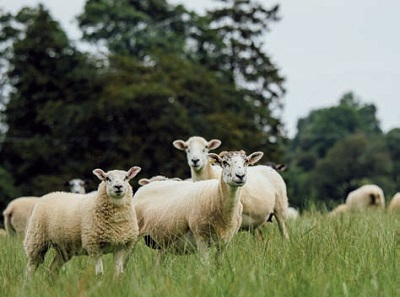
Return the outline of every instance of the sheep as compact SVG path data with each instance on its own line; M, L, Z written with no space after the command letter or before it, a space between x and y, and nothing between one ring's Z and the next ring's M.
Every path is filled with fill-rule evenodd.
M241 200L243 207L241 231L250 231L254 233L257 228L268 221L272 221L272 217L275 216L282 236L285 240L289 238L285 222L287 218L287 214L288 202L286 185L280 174L270 166L262 165L251 167L248 168L248 180L241 190ZM214 139L208 142L204 138L197 136L192 136L187 141L179 140L173 141L174 147L178 149L186 152L188 163L191 169L191 175L193 181L216 179L220 176L220 168L219 170L208 162L206 157L209 150L217 148L222 144L220 140Z
M103 269L102 254L114 253L115 276L120 275L124 270L125 263L128 257L137 241L138 235L138 228L136 216L132 201L133 191L129 182L142 168L135 166L126 171L120 170L113 170L106 173L101 169L96 169L92 171L101 181L97 192L86 194L79 194L64 192L53 192L42 197L36 204L29 221L24 242L24 247L28 262L26 270L27 277L30 278L42 263L49 248L53 247L56 253L50 265L51 273L57 273L63 264L69 261L73 256L88 255L94 260L96 275L103 275Z
M232 238L238 231L241 225L242 215L242 206L239 195L241 189L248 179L247 174L247 166L255 163L262 158L263 152L255 152L246 157L245 151L225 151L217 155L209 152L208 156L212 162L222 167L222 174L218 180L208 180L196 182L188 181L160 181L151 183L138 189L134 196L134 203L139 225L139 236L151 238L153 242L152 247L158 248L162 254L168 250L178 254L199 252L202 264L209 264L209 255L208 246L216 245L216 256L217 264L221 263L225 249Z
M287 219L291 219L293 220L298 218L299 216L299 211L296 209L292 207L288 207L287 212Z
M397 192L393 197L389 204L388 209L390 211L395 211L399 212L400 210L400 192Z
M3 213L4 220L4 224L7 234L12 235L17 235L19 236L24 234L29 217L35 205L40 198L41 197L35 196L26 196L22 197L16 198L9 203ZM71 187L71 192L84 194L86 192L84 185L86 184L82 179L76 178L65 183Z
M340 205L331 211L329 215L334 215L339 213L352 212L357 212L364 211L372 209L384 209L385 205L385 200L383 190L378 186L374 184L368 184L360 187L348 193L345 203Z
M83 180L78 178L74 178L76 179L72 179L67 182L66 181L66 185L70 187L70 192L75 193L85 194L86 192L85 185L86 187L86 181Z
M23 235L30 215L35 205L40 198L35 196L28 196L16 198L9 202L6 208L3 212L5 230L8 235Z
M181 179L176 177L174 178L170 178L160 175L156 175L158 176L153 176L153 177L149 179L147 178L141 178L138 182L139 185L143 186L148 184L152 182L159 181L170 180L181 181Z

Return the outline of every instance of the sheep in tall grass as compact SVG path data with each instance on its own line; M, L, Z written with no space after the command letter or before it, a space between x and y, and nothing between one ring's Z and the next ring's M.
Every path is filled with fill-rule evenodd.
M217 249L216 257L217 263L221 262L225 248L241 226L242 215L242 206L239 195L241 189L248 179L247 172L247 167L257 162L262 156L263 152L255 152L247 156L244 151L237 152L231 151L218 154L207 154L211 161L222 167L222 173L218 180L209 180L196 182L188 181L172 181L168 180L151 183L138 189L134 197L134 202L139 224L140 236L146 236L154 241L153 246L159 248L162 253L169 250L179 254L198 251L204 264L209 262L209 245L215 245Z
M288 203L287 190L285 182L279 173L270 166L261 165L248 168L248 180L241 190L240 198L243 205L243 209L241 230L248 230L253 231L266 222L271 220L274 215L276 219L282 236L285 238L289 237L286 226ZM219 147L222 141L215 139L208 141L201 137L197 136L192 136L187 141L179 140L174 140L173 145L178 149L186 152L188 163L191 169L192 180L196 181L212 179L217 179L220 175L220 169L212 165L206 158L208 151Z
M41 198L34 196L28 196L16 198L9 202L6 208L3 212L5 230L8 235L23 235L25 232L26 226L30 215L35 205L39 200Z
M81 255L88 255L94 260L96 275L103 274L103 268L102 255L108 253L114 253L115 270L116 276L123 272L125 263L137 240L138 234L138 228L136 216L132 201L133 191L129 182L140 171L140 167L134 166L127 171L115 170L105 172L99 168L92 171L101 181L97 192L86 194L79 194L63 192L53 192L42 197L36 204L29 221L24 242L24 246L28 261L27 268L27 277L31 276L43 262L46 254L50 247L54 248L56 253L50 265L50 272L59 272L60 267L74 256Z
M368 184L360 187L348 193L345 203L338 206L330 212L330 216L331 215L348 212L357 212L369 210L374 209L384 209L385 205L385 199L383 190L379 186L372 184Z
M39 201L40 197L34 196L28 196L16 198L10 201L3 213L4 220L4 224L7 234L12 235L24 235L27 223L30 215L36 203ZM82 179L74 178L67 182L68 187L69 186L72 193L78 193L85 194L85 183Z
M388 209L389 211L393 211L400 212L400 192L399 192L395 194L389 204Z

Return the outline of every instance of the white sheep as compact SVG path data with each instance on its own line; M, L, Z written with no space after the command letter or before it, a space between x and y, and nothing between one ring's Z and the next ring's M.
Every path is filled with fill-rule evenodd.
M103 268L102 255L108 253L114 253L115 270L116 276L123 272L126 260L137 241L138 233L138 228L136 216L132 201L133 190L129 182L141 169L135 166L126 171L118 170L113 170L106 173L99 168L92 171L101 181L97 192L86 194L79 194L63 192L53 192L42 197L36 204L29 221L24 242L24 246L28 261L27 268L27 277L31 276L38 267L44 260L45 255L50 247L54 248L56 252L55 256L50 265L50 272L58 272L61 266L76 255L88 255L94 259L96 275L103 274Z
M299 211L296 208L292 207L288 207L287 212L287 219L289 219L293 220L298 218L300 214L299 215Z
M28 196L16 198L10 201L3 213L4 220L4 224L7 234L12 235L24 235L27 223L30 215L35 205L40 198L36 196ZM69 186L72 193L78 193L85 194L85 182L79 178L75 178L66 183Z
M3 212L4 222L5 229L8 235L23 235L30 215L35 205L40 198L35 196L29 196L23 197L16 198L9 202L6 208Z
M384 209L385 205L385 201L384 194L383 190L378 186L373 184L368 184L360 187L348 193L345 203L338 206L330 212L330 215L334 215L339 213L350 212L355 212L364 211L372 209Z
M70 187L70 192L75 193L85 194L86 192L85 185L86 187L86 181L83 180L78 178L74 178L76 179L72 179L67 182L66 185Z
M177 181L181 181L181 179L176 177L174 178L169 178L162 175L157 175L150 178L151 179L145 178L141 178L138 182L139 185L143 186L148 184L152 182L158 181L173 180Z
M395 211L400 212L400 192L397 192L393 197L389 204L388 209L390 211Z
M247 166L256 163L262 156L263 152L256 152L246 156L244 152L223 152L219 155L213 154L208 155L212 162L222 167L222 173L218 180L209 180L196 182L188 181L160 181L151 183L138 189L134 196L134 202L138 220L140 236L147 236L153 242L150 247L157 247L161 252L172 251L178 254L187 253L198 251L204 264L208 263L208 249L210 245L215 245L217 249L216 257L217 263L221 262L225 248L234 235L238 232L241 225L242 206L239 195L240 189L248 180L247 171Z
M289 237L286 226L288 203L286 184L280 174L270 166L262 165L248 167L248 180L241 191L241 201L243 205L243 215L241 230L248 230L253 231L267 221L272 221L272 217L275 216L282 236L285 238ZM186 141L180 140L176 140L172 143L177 149L185 151L187 156L188 163L191 169L192 179L194 181L213 179L217 179L220 174L220 170L210 164L206 157L209 150L218 148L221 143L220 140L214 139L208 142L204 138L197 136L193 136Z

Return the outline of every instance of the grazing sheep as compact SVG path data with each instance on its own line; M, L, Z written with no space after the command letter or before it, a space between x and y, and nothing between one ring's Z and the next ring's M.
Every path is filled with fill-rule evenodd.
M241 230L249 230L253 232L260 226L268 221L272 221L272 217L275 216L281 233L284 238L289 238L286 225L288 202L286 185L280 174L270 166L263 165L248 167L248 180L241 190L241 201L243 205L242 221ZM172 143L177 149L186 151L188 163L191 169L192 179L194 181L213 179L217 179L220 175L220 168L219 170L208 162L206 157L209 150L217 148L222 143L218 140L214 139L208 142L203 137L193 136L186 141L180 140L176 140Z
M86 183L84 180L77 178L76 178L67 182L66 185L70 187L70 192L74 193L85 194L86 192L86 188L85 190Z
M153 176L153 177L149 179L147 178L143 178L138 181L138 184L142 186L145 185L146 185L152 182L158 181L173 180L177 181L181 181L181 179L179 178L170 178L160 175L156 175L158 176Z
M395 194L390 202L388 209L390 211L395 211L400 212L400 192L399 192Z
M156 247L162 252L170 250L178 254L187 253L198 251L204 264L208 264L208 249L209 245L215 245L217 249L216 257L217 263L221 262L226 246L239 229L241 225L242 206L239 195L240 189L247 181L247 166L256 163L262 156L263 152L256 152L246 156L244 152L223 152L219 155L213 154L208 155L212 162L222 167L222 173L218 180L209 180L196 182L188 181L172 181L168 180L151 183L138 189L134 197L134 202L138 220L140 235L152 239L152 247Z
M14 199L8 204L6 208L3 212L4 222L5 229L8 235L23 235L30 215L35 205L40 198L33 196L29 196L25 197L21 197Z
M329 215L334 215L339 213L350 212L356 212L369 210L374 209L384 209L385 205L385 200L383 190L379 186L372 184L367 184L369 185L364 185L352 191L347 195L345 203L340 205L331 211Z
M24 243L25 251L28 259L27 270L27 276L31 276L42 263L49 248L54 247L56 254L50 265L50 271L58 272L61 266L74 256L81 255L88 255L94 259L96 275L103 274L103 268L102 255L108 253L114 253L115 271L116 275L122 274L126 260L137 241L138 233L138 228L136 216L132 201L133 190L128 181L136 176L141 169L135 166L126 171L118 170L113 170L106 173L99 168L92 171L101 181L97 192L84 195L64 192L53 192L42 197L35 206L29 221Z

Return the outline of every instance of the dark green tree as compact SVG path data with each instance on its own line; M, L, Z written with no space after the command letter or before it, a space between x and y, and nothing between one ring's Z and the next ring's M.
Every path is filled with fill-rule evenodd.
M27 195L41 195L51 190L62 189L65 181L75 176L80 176L86 169L82 166L81 152L87 148L87 138L90 127L80 126L81 120L84 116L86 101L96 95L96 85L95 80L97 69L89 63L88 58L72 47L66 35L57 22L53 20L46 9L41 5L36 8L24 8L14 17L3 19L1 34L3 56L8 58L9 67L7 73L7 81L11 89L7 99L3 98L5 106L2 115L8 127L0 154L3 168L13 176L16 191L2 194L2 199L9 200L12 194Z

